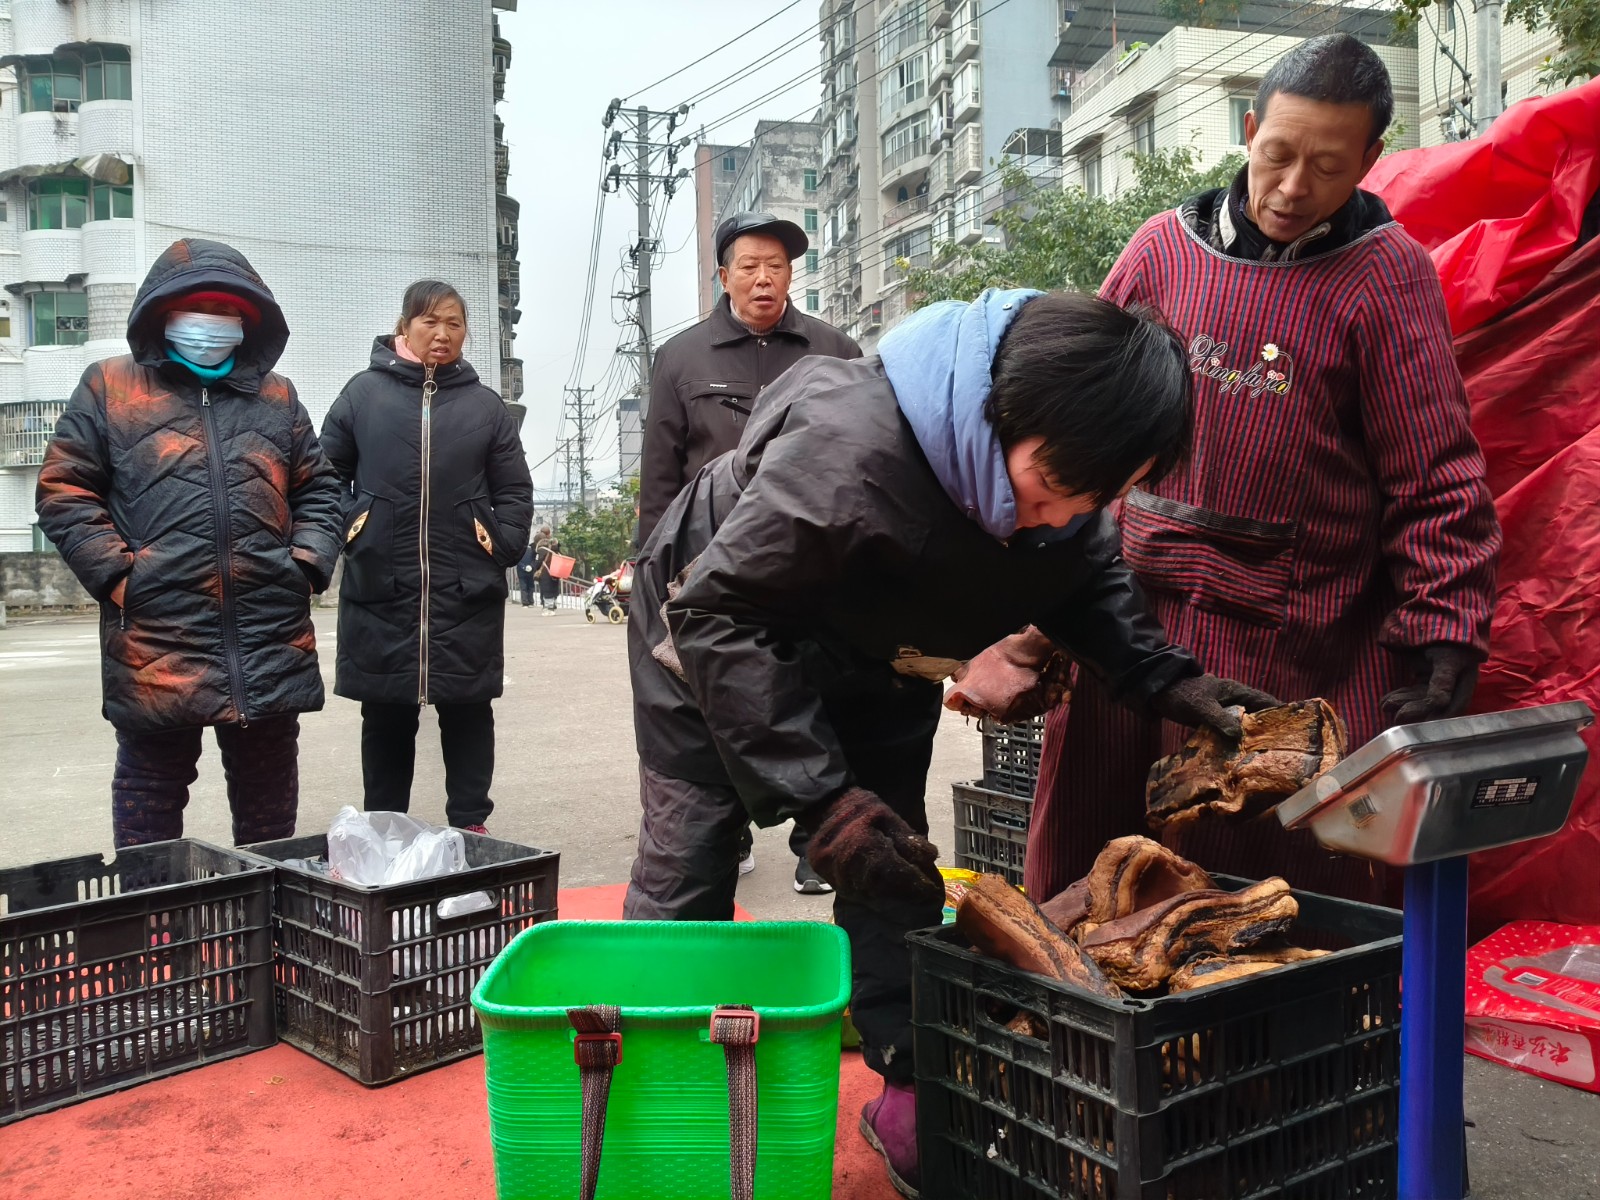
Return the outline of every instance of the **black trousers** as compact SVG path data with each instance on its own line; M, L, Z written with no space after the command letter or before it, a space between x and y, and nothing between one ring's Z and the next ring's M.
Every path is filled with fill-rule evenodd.
M727 921L733 918L740 834L749 824L750 814L732 786L689 782L662 775L641 764L641 826L624 909L625 919ZM912 1082L911 996L912 988L908 932L941 924L941 902L868 901L835 894L834 919L850 938L852 965L851 1019L861 1035L864 1059L872 1069L895 1083ZM861 753L847 754L859 785L875 792L918 833L928 833L925 790L939 708L939 689L932 688L922 702L913 696L902 728Z
M447 823L455 828L485 824L494 806L489 794L494 768L494 722L491 701L477 703L436 705L445 770ZM365 810L408 812L414 771L415 743L421 709L418 705L363 702L361 743Z
M532 606L535 600L536 588L536 582L531 571L524 571L519 565L517 573L520 595L520 603L524 606Z
M213 726L221 754L236 846L294 836L298 801L298 716L291 714L258 719L250 724ZM197 727L149 733L116 730L118 747L113 779L113 841L118 848L183 837L183 814L202 748L203 729Z

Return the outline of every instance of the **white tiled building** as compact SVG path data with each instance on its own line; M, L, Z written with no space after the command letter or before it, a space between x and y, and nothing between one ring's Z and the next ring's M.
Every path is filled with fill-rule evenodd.
M1068 112L1061 125L1065 186L1079 186L1092 194L1114 194L1134 179L1131 154L1184 146L1194 149L1199 167L1213 164L1229 153L1244 153L1243 120L1263 76L1273 63L1308 35L1343 27L1372 44L1389 69L1396 99L1397 149L1418 144L1416 51L1383 43L1390 29L1388 11L1369 15L1331 9L1322 27L1287 26L1268 5L1253 27L1218 29L1175 26L1152 15L1143 21L1124 7L1118 36L1113 42L1110 22L1095 22L1101 0L1092 0L1076 11L1077 38L1064 28L1057 55ZM1272 32L1292 27L1291 36Z
M467 299L473 332L467 355L490 387L501 387L502 357L516 366L499 318L515 304L515 204L497 200L496 81L509 59L509 47L497 39L493 8L514 8L516 0L277 0L273 3L205 0L0 0L0 552L34 549L33 495L37 466L54 421L88 362L127 351L123 333L134 292L153 259L177 237L196 236L228 241L248 256L281 301L293 333L279 368L292 379L318 422L348 378L365 366L372 336L393 329L402 291L415 278L435 276L453 283Z

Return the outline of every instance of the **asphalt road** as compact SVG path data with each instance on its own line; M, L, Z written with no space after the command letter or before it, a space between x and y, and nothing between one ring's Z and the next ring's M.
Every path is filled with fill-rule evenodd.
M488 825L498 838L562 850L562 886L604 885L626 880L637 829L637 788L623 627L587 626L572 609L550 618L512 604L508 616L505 694L497 709L496 810ZM93 617L14 619L0 634L0 867L111 849L109 787L116 742L99 712L98 639ZM1468 1058L1467 1109L1474 1200L1600 1200L1600 1097ZM319 609L315 617L330 694L326 710L302 718L300 832L325 828L340 805L360 803L359 706L331 695L334 613ZM830 900L795 895L785 828L757 831L757 869L740 882L739 902L759 918L828 919ZM976 729L952 713L939 732L928 789L933 840L949 855L952 850L950 784L981 773L981 741ZM192 792L185 833L226 845L231 833L220 764L211 741ZM425 718L419 740L413 812L424 819L443 821L443 778L435 726Z

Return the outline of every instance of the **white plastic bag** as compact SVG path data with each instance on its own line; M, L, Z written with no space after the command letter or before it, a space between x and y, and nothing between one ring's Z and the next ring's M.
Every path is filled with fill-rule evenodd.
M461 872L467 868L465 839L458 830L430 825L398 812L361 812L346 805L335 815L328 832L328 866L331 876L363 887L410 882ZM420 929L405 928L401 913L395 913L391 936L397 941L433 935L433 917L444 920L495 907L496 900L490 892L479 891L441 899L434 911L422 913ZM429 941L412 950L395 951L393 969L397 979L409 978L435 970Z
M328 860L334 876L364 887L415 881L461 871L467 866L464 839L458 830L428 825L404 814L389 812L362 812L349 805L340 809L331 823L328 836Z

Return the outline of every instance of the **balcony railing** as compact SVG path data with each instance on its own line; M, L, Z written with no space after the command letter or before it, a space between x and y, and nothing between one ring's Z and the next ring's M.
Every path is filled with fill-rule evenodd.
M883 216L883 224L885 228L891 227L924 212L928 209L930 198L927 194L915 196L888 209Z
M929 142L925 134L905 144L883 158L883 172L886 177L906 164L929 153Z
M1118 64L1127 52L1127 43L1120 39L1094 65L1087 69L1072 88L1072 97L1075 108L1085 103L1097 92L1105 87L1116 74Z
M509 172L509 156L508 149L504 144L495 146L494 157L494 167L497 186L497 191L504 193L507 187Z
M58 420L67 407L67 399L47 401L28 401L0 403L0 467L39 466Z
M501 102L505 99L506 77L506 71L497 69L493 73L493 96L496 103Z
M503 358L501 365L501 388L503 398L509 403L514 403L522 396L524 389L522 360L514 358Z
M516 259L501 255L498 262L498 275L499 291L510 298L513 305L520 303L520 264Z

